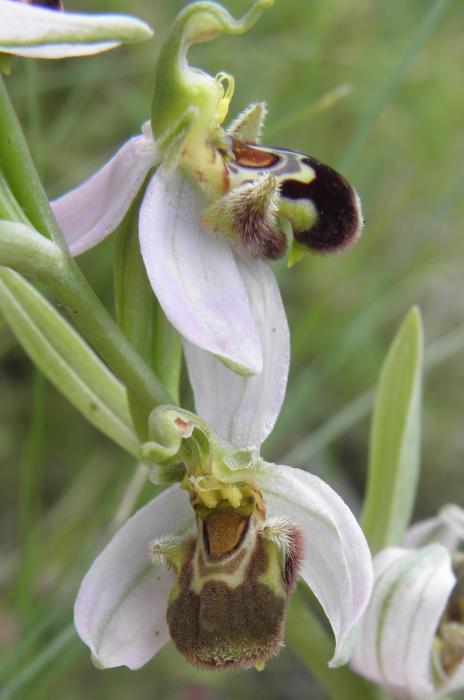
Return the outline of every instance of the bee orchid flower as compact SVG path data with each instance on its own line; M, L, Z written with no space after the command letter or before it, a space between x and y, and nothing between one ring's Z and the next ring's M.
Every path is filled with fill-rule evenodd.
M246 378L235 373L209 353L187 344L187 360L199 417L181 409L165 406L156 408L150 419L150 441L143 446L142 458L157 463L152 479L159 483L175 475L180 481L162 492L127 521L94 562L83 580L75 605L75 625L99 667L127 666L135 670L144 664L170 639L194 666L214 669L260 667L281 648L287 602L298 578L306 582L318 598L332 627L336 641L332 667L347 662L358 624L370 596L372 580L371 555L362 532L347 505L325 482L306 471L265 462L259 455L259 447L273 428L284 396L288 366L288 330L282 305L275 306L272 294L262 299L252 293L253 304L262 306L259 327L264 355L264 369L260 375ZM248 258L240 270L247 285L263 287L255 273L269 278L269 286L277 284L267 266L261 260L252 264ZM272 304L274 325L264 322L271 309Z
M0 54L10 54L27 57L55 59L99 53L116 47L123 43L139 41L148 39L154 34L146 23L134 17L114 14L86 14L64 11L60 1L48 0L25 1L19 0L0 0Z
M412 527L407 533L403 547L392 547L381 551L374 559L374 587L372 597L362 623L361 631L351 662L355 670L381 685L396 698L404 700L422 700L446 696L464 687L464 557L462 553L464 538L464 511L456 505L443 507L437 517L431 518Z
M285 221L292 227L295 246L307 246L321 253L339 250L355 240L360 234L362 223L358 196L342 176L313 158L295 152L258 145L266 111L263 104L253 104L224 131L222 127L233 92L233 77L220 72L215 78L187 64L187 50L191 44L209 40L221 32L238 33L246 31L273 0L258 0L246 16L236 21L221 6L210 2L193 3L180 13L158 59L151 124L144 124L142 134L129 140L104 167L84 183L53 202L52 207L73 255L83 253L114 231L145 184L139 216L139 234L141 251L150 283L169 320L186 339L219 358L242 375L257 374L262 370L262 350L250 309L250 301L237 260L244 257L257 266L260 258L279 258L287 248Z

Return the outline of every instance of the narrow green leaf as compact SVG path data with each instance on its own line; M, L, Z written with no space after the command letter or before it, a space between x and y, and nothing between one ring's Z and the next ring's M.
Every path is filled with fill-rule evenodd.
M414 306L405 318L391 346L381 372L375 403L370 436L367 492L362 523L373 554L386 546L399 544L409 523L414 503L419 473L421 387L423 356L423 337L420 313Z
M150 286L141 254L138 236L138 221L139 199L138 197L118 228L114 267L114 284L117 318L120 326L131 345L144 360L150 365L154 350L154 329L155 297ZM150 411L144 403L140 401L135 392L128 390L128 402L131 415L139 438L144 442L148 436L148 418Z
M0 272L0 311L18 340L31 359L66 398L96 427L131 454L137 457L139 444L133 430L124 388L69 324L39 292L18 274L3 268Z

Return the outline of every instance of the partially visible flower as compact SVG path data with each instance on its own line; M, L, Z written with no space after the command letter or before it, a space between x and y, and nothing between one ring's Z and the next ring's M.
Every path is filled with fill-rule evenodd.
M16 0L0 0L0 54L4 53L28 57L54 59L99 53L116 47L123 43L145 40L152 36L153 32L145 22L131 16L111 14L85 14L70 12L62 12L62 2L23 2Z
M220 5L208 2L195 3L185 8L175 21L172 32L161 51L156 72L152 125L144 124L141 135L130 139L105 166L88 180L51 204L72 254L77 255L97 244L119 225L143 184L147 183L140 210L139 231L141 250L150 283L169 320L186 339L218 357L241 374L258 374L262 369L262 350L250 310L250 302L240 272L239 258L248 258L250 264L258 264L257 258L278 258L287 248L286 230L290 227L297 256L303 245L321 254L342 249L358 238L363 224L358 196L343 177L315 159L289 150L258 146L266 112L264 104L253 104L226 129L222 128L233 93L234 78L221 72L214 78L186 63L189 45L210 39L220 32L238 33L245 31L272 0L258 0L244 18L235 21Z
M210 420L217 432L193 414L173 407L156 408L151 417L151 441L143 447L143 456L165 464L154 469L157 481L182 467L181 485L173 485L135 514L120 530L94 562L82 583L75 606L75 625L80 636L90 648L97 664L103 667L125 665L135 670L147 662L171 638L179 650L196 666L217 669L261 665L281 647L287 601L299 576L309 585L318 598L332 626L337 644L331 666L347 662L357 625L367 605L373 581L370 554L360 527L342 499L325 482L303 470L265 463L257 451L275 423L285 391L288 362L288 331L282 306L273 307L275 327L265 322L273 295L259 296L251 291L265 357L263 373L247 379L236 374L210 355L193 346L187 347L187 358L198 411ZM245 261L241 271L246 284L259 288L277 284L265 263ZM255 279L258 275L268 278L267 284Z
M411 528L405 538L405 548L386 548L374 558L374 588L372 597L362 623L361 633L353 654L352 663L355 670L381 685L396 698L408 700L422 700L441 697L464 687L464 557L461 550L464 540L464 511L455 505L442 508L438 516L419 523Z

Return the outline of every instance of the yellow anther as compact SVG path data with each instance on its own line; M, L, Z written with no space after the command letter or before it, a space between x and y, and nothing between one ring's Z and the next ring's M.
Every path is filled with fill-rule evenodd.
M230 103L234 94L235 84L235 78L230 74L222 72L216 75L216 80L223 90L223 97L219 100L215 118L216 123L215 128L219 127L224 121L228 113ZM225 88L223 87L225 82Z

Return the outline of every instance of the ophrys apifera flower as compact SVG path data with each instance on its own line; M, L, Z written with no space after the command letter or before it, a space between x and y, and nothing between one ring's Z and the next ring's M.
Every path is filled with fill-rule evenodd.
M412 527L406 536L403 548L388 548L380 552L374 559L375 580L373 594L362 623L361 633L353 655L353 666L357 671L380 684L397 699L418 700L441 697L464 687L464 558L462 552L464 537L464 514L461 508L454 506L445 506L437 517L426 520Z
M349 508L335 492L320 479L303 470L267 463L259 455L259 446L272 430L284 396L288 363L288 335L283 308L274 308L275 332L265 323L259 324L264 352L264 371L258 376L245 378L229 370L213 356L192 345L187 347L187 359L199 417L175 407L157 407L150 419L150 441L143 446L142 458L162 465L154 468L153 480L159 482L177 477L179 481L157 496L126 523L97 558L84 579L75 606L75 620L78 633L91 650L96 662L103 667L125 665L134 669L143 665L171 638L181 653L197 666L216 669L260 665L281 648L287 601L299 576L312 588L333 627L336 643L332 666L348 660L357 624L365 609L371 592L372 574L370 554L364 536ZM255 266L249 259L242 270L249 284L255 279ZM256 269L275 283L268 267L259 260ZM255 304L262 303L254 293Z
M187 64L188 46L212 39L220 32L239 33L247 30L272 0L258 0L246 16L236 21L222 7L210 2L193 3L179 14L157 62L151 124L144 124L141 135L130 139L104 167L91 178L53 203L53 209L73 255L77 255L97 244L118 226L145 182L139 217L139 231L141 250L150 283L169 320L187 340L212 353L241 374L254 374L262 371L262 350L250 308L250 303L237 260L242 256L257 264L259 258L277 258L285 253L289 225L293 233L292 246L305 246L322 253L341 249L358 238L362 225L359 198L342 176L308 155L259 145L265 114L264 104L253 104L226 129L222 128L233 92L233 77L220 72L215 78Z

